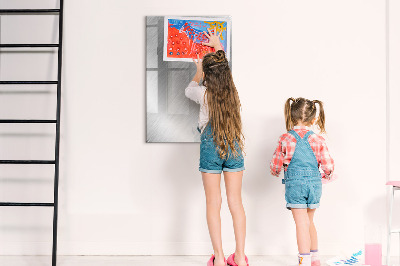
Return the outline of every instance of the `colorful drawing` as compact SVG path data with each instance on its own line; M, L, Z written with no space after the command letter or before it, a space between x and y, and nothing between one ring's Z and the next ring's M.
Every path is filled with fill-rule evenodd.
M226 53L229 61L230 49L230 18L181 17L165 17L164 22L164 42L163 61L188 61L192 62L193 58L197 58L197 54L201 58L206 54L210 52L214 52L214 49L201 43L208 42L208 37L203 33L208 31L206 29L216 30L221 33L220 40L221 44Z

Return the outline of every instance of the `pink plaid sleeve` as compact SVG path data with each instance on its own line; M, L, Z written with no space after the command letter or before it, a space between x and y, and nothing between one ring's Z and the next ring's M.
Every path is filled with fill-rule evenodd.
M283 145L283 142L284 136L279 137L278 146L275 151L273 155L272 159L270 163L270 170L271 174L275 176L279 176L280 172L281 172L284 161L285 156L286 152L286 145Z
M322 177L327 179L331 179L334 169L334 161L330 155L324 138L320 136L319 137L320 140L319 145L319 156L320 154L319 163L321 168L324 174Z

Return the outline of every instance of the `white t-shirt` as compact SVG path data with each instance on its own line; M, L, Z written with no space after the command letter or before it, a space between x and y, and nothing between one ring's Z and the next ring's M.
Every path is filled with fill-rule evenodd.
M190 99L194 101L198 104L200 104L200 107L198 125L198 126L202 133L209 120L209 116L207 100L205 98L206 87L204 86L200 86L197 82L193 81L191 81L188 86L185 90L185 96Z

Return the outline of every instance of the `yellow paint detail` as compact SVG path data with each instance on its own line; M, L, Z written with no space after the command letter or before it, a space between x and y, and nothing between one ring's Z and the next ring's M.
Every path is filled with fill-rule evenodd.
M222 25L226 22L210 21L205 21L203 22L209 24L209 27L212 31L212 29L216 29L219 32L226 30L226 29L227 28ZM221 40L224 40L223 37L222 33L220 36Z

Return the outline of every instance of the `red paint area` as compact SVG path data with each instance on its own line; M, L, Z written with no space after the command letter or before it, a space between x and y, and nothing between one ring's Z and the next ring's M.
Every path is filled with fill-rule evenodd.
M174 58L197 58L197 54L201 59L205 54L216 51L215 49L208 46L203 45L200 43L194 43L193 40L187 37L191 35L191 31L194 31L189 27L185 27L181 32L177 29L172 27L168 27L168 34L167 53L167 57ZM202 33L199 37L197 33L193 33L195 39L199 39L203 42L207 42L208 38Z

